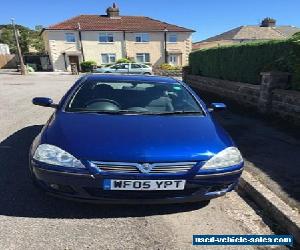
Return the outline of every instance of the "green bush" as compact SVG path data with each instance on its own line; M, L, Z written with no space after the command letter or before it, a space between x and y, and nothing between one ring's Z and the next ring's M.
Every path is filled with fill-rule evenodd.
M83 61L85 62L81 62L81 70L84 72L91 72L93 69L97 64L95 61Z
M291 39L282 41L269 41L245 43L237 45L227 46L195 51L190 54L189 59L192 74L200 75L228 80L244 82L254 84L260 84L260 72L267 71L282 71L292 73L292 88L300 90L300 42L295 39L296 36Z
M135 61L129 58L122 58L116 61L118 62L115 63L131 63Z

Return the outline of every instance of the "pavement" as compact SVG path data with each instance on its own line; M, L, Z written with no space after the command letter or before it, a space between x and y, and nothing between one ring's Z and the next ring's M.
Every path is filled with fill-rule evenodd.
M0 243L1 249L160 249L195 249L191 244L193 234L273 234L271 230L262 218L258 215L258 211L251 206L234 191L223 197L213 200L206 206L197 204L175 205L149 205L145 206L107 205L94 205L78 203L56 199L45 194L33 186L29 178L27 169L28 153L29 147L33 139L39 132L53 111L49 108L38 107L31 104L31 98L38 96L46 96L58 101L78 76L66 75L30 75L26 76L1 74L0 79L0 195ZM222 246L220 247L200 247L204 249L270 249L270 248ZM281 247L276 249L285 249Z
M248 171L285 202L295 209L300 211L300 145L300 133L299 128L295 128L286 124L281 124L269 118L260 117L256 113L238 106L236 103L232 103L219 97L215 97L210 95L199 92L198 95L202 96L207 104L213 101L220 102L225 102L228 106L227 111L213 114L216 119L229 133L242 152L243 156L246 161L246 170Z
M275 223L280 226L281 230L287 234L293 235L294 239L294 244L295 248L300 249L300 218L299 211L291 207L276 195L273 191L269 189L260 181L256 179L254 175L250 174L246 169L240 179L239 185L237 189L238 193L244 196L248 197L255 202L258 207L262 208L262 212L263 216L268 218L275 224Z
M293 235L296 242L300 243L300 160L299 156L300 150L300 133L299 128L274 117L262 116L253 110L245 108L230 100L214 94L201 91L195 85L195 90L209 106L211 102L225 102L228 107L226 111L213 113L214 118L228 131L241 151L245 162L245 170L242 176L238 190L241 195L245 195L249 198L254 201L256 205L262 209L263 215L274 222L275 227L280 227L280 230Z

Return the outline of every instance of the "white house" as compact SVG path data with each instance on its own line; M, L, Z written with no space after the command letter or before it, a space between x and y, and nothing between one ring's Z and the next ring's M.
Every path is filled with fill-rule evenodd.
M191 35L193 30L181 27L143 16L120 16L118 7L114 5L106 10L106 15L80 15L43 29L42 34L45 44L46 51L48 52L54 70L59 71L70 70L70 63L75 63L79 66L81 61L94 60L98 65L114 63L119 59L124 57L131 58L140 63L148 63L152 65L159 65L166 62L175 65L186 65L188 62L188 56L191 51L192 47Z

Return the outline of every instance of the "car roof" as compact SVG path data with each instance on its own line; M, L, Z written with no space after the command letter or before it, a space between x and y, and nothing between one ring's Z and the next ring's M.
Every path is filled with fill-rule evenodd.
M152 76L138 75L126 75L108 74L90 74L85 76L86 80L99 81L138 81L156 83L177 84L179 83L179 81L171 77L160 76L156 76L150 75Z

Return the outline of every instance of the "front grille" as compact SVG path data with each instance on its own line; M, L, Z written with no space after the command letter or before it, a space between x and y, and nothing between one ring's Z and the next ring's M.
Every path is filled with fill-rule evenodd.
M174 174L179 173L183 174L186 173L193 168L196 164L196 162L187 162L165 163L154 163L150 164L148 163L144 164L134 163L107 162L97 162L93 161L92 164L93 164L101 170L101 171L110 173L135 174L143 173L152 174Z
M115 165L100 164L96 164L98 168L102 171L107 172L125 173L140 173L140 171L134 166Z

